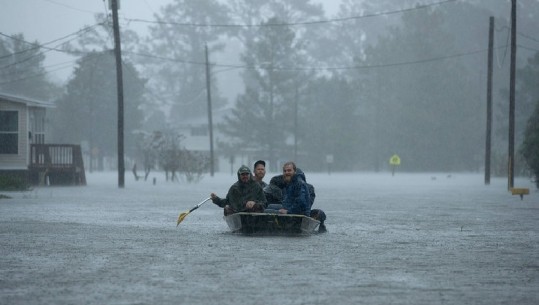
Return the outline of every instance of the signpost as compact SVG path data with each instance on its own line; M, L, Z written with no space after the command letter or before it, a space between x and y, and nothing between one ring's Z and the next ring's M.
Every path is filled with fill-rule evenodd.
M399 166L401 162L400 157L396 154L395 154L390 158L389 162L392 168L392 176L394 176L395 172L395 171L396 166Z
M326 156L326 161L328 168L328 175L332 174L331 173L331 165L334 161L334 157L333 154L329 154L327 155Z

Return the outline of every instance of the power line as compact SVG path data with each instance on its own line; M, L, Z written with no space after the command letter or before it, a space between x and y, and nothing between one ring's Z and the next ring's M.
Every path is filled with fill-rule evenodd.
M486 49L482 49L473 51L460 53L444 56L430 58L421 60L400 62L384 64L366 65L345 66L335 67L316 67L294 68L282 68L279 70L342 70L365 69L381 68L398 66L402 66L420 64L431 62L439 61L471 55L482 53L486 51Z
M77 60L73 60L60 63L46 66L43 67L43 72L38 73L26 76L21 78L9 80L2 82L0 82L0 85L8 84L33 78L41 76L65 69L70 68L74 65L72 64L78 60L76 59ZM90 54L92 53L87 53L87 56L96 57L102 55L101 51L100 53ZM55 67L56 66L61 66L58 68L50 70L46 70L46 69L51 67Z
M180 26L199 27L255 27L297 26L302 25L311 25L331 23L342 22L353 20L375 17L380 16L405 13L406 12L423 9L430 7L442 5L447 3L459 1L460 0L446 0L427 4L415 6L416 7L390 11L354 16L321 20L307 21L300 22L280 23L250 24L214 24L192 23L184 23L168 21L161 21L131 18L122 18L129 22L149 23L156 24Z
M66 8L77 11L82 12L94 14L95 12L81 9L62 3L61 3L51 0L44 0L44 1L57 5L62 6Z
M45 43L41 44L32 42L9 35L0 32L0 36L3 36L12 40L20 41L33 46L33 47L16 52L6 55L0 57L0 59L6 58L11 56L16 55L23 53L41 48L65 53L69 53L71 52L55 48L47 47L45 46L54 43L58 41L63 40L71 36L75 36L73 39L67 40L70 41L79 37L85 33L98 26L104 23L98 23L91 26L88 26L75 32L61 37Z
M207 63L203 62L200 62L184 60L175 58L160 56L149 54L135 52L129 51L123 51L123 53L125 53L139 56L151 58L164 60L174 62L185 64L201 65L205 65ZM221 64L213 64L211 65L220 67L237 68L243 68L247 66L243 65Z
M72 51L68 51L61 49L48 47L44 46L65 38L73 35L77 35L71 39L64 42L62 44L76 39L94 27L105 23L98 23L96 24L85 28L76 32L63 37L52 41L45 44L38 44L34 43L21 39L8 35L0 33L0 35L11 39L20 41L35 46L35 47L18 52L17 52L0 57L0 59L7 58L17 54L23 53L32 50L40 48L47 50L48 51L37 53L33 55L7 65L0 67L2 69L8 68L28 61L50 51L55 51L72 55L84 55L92 53L90 52Z
M504 50L504 52L501 63L500 62L498 51L498 48L494 49L496 50L496 56L498 68L501 68L504 64L508 49L510 45L510 28L506 26L503 26L502 28L497 31L500 31L507 30L506 43Z
M442 56L419 60L375 65L362 65L344 66L324 67L320 66L308 67L283 67L281 68L275 66L273 70L286 71L323 70L342 70L365 69L379 68L397 66L419 64L461 57L481 53L486 51L486 49L477 50ZM150 58L165 60L184 64L205 65L205 62L187 61L174 58L153 55L126 51L126 53L130 53L134 55L142 56ZM236 69L258 69L263 67L263 65L248 65L228 64L211 63L209 64L214 67L231 68L225 71ZM501 46L500 48L505 48L505 46ZM226 70L222 70L218 72L223 72Z
M4 34L0 32L0 35L8 38L14 40L26 43L34 46L34 47L17 52L13 53L0 57L2 59L10 57L14 55L21 54L27 52L31 50L35 50L40 48L48 50L44 52L40 52L20 60L4 66L0 67L0 69L4 69L26 62L46 53L50 51L55 51L59 52L74 55L78 55L82 53L76 52L68 51L56 48L44 46L64 39L71 36L76 36L63 43L76 39L93 28L103 23L97 23L97 24L90 26L84 28L78 31L59 38L48 42L44 44L40 44L34 43L9 35Z
M459 53L443 56L429 58L420 60L399 62L383 64L367 65L335 66L331 67L316 66L310 67L282 67L284 68L274 67L273 69L277 71L294 71L317 70L352 70L384 68L389 67L412 65L421 64L430 62L441 61L449 59L462 57L482 53L487 51L487 49L481 49L472 51ZM240 69L258 69L263 68L263 65L249 65L227 64L210 63L211 66L216 67L227 68L222 70L216 71L211 74L215 74ZM180 63L184 64L205 65L205 62L187 61L173 58L140 53L126 51L122 52L134 55ZM46 74L49 72L35 74L19 79L0 83L0 85L28 79ZM539 50L519 45L521 48L534 51L539 51ZM500 46L494 49L503 49L507 46ZM102 52L94 54L99 57L102 53ZM52 72L66 68L62 68L51 71Z
M518 33L518 34L523 37L533 41L536 42L538 42L539 44L539 39L534 38L521 32Z
M539 52L539 49L535 48L528 47L520 44L517 44L518 47L524 49L531 51L535 51Z
M435 57L421 60L400 62L384 64L370 65L335 66L331 67L314 66L312 67L298 67L284 68L274 67L274 70L279 71L294 71L317 70L348 70L373 69L389 67L413 65L445 60L453 58L457 58L482 53L488 51L485 49L472 51L443 56ZM214 63L210 66L228 68L212 73L215 74L240 69L258 69L262 68L262 65L246 65L220 64ZM184 64L205 65L205 62L186 61L173 58L158 56L147 54L125 51L125 53L129 53L134 55L170 61ZM44 75L53 72L64 69L69 67L64 67L36 74L21 78L0 83L0 85L16 82ZM538 50L519 45L521 48L534 51L539 51ZM506 46L500 46L494 49L501 49L506 48ZM94 56L99 56L103 53L98 53ZM63 64L67 64L71 62L66 62Z
M47 70L43 72L26 76L21 78L9 80L2 82L0 82L0 85L2 85L19 82L38 77L54 72L66 69L71 67L71 63L69 63L70 64L69 66L61 67L51 70ZM64 64L68 64L68 63L67 61L66 63L62 63ZM62 64L57 64L57 65L61 65Z

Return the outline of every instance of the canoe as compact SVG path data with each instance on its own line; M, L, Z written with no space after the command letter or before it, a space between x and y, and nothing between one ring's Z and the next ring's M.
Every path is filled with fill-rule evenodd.
M320 222L312 218L302 215L259 213L251 213L241 212L225 216L224 218L231 231L234 233L253 234L276 235L307 235L315 232L315 229L319 226Z

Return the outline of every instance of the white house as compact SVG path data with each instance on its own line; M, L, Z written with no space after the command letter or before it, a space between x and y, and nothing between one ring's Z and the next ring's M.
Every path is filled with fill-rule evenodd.
M54 104L24 97L2 93L0 93L0 172L11 171L26 171L30 162L30 144L41 144L45 143L45 121L46 109L54 107Z
M43 183L51 179L60 184L71 183L85 184L84 169L82 163L82 158L79 162L80 146L72 145L46 144L46 109L55 107L53 103L0 92L0 176L21 179L32 184Z
M214 110L212 116L214 151L214 168L215 172L228 172L235 173L238 168L243 164L252 167L253 164L260 156L249 149L243 148L238 148L228 152L224 151L218 144L223 142L231 145L232 139L222 133L218 125L223 122L225 116L230 115L232 109L228 107L219 109ZM188 119L175 124L176 131L186 137L182 140L182 145L186 150L202 153L209 156L210 150L209 120L208 116L201 116Z

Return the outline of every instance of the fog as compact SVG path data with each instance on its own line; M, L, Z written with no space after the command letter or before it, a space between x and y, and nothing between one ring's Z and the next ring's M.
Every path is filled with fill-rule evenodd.
M95 23L94 14L110 13L107 8L108 0L98 0L88 1L84 0L56 1L29 0L15 1L1 0L2 10L0 14L2 21L2 33L7 34L23 33L27 41L37 41L42 44L70 34ZM174 1L171 0L155 0L151 1L141 0L131 0L127 2L120 1L119 18L151 20L156 13L164 6ZM48 75L58 82L66 82L71 75L74 64L73 58L61 52L46 52L45 66L51 66ZM328 14L334 14L337 10L340 1L319 0L314 2L323 4ZM147 25L123 23L121 26L134 31L141 35L147 35Z
M507 153L508 45L509 1L426 1L420 5L413 1L265 1L137 1L121 1L120 18L124 80L126 156L129 166L163 168L163 157L148 161L148 154L159 154L148 149L162 134L170 144L172 137L179 148L209 156L209 137L212 132L217 172L228 172L241 164L264 158L275 171L285 160L294 160L310 171L391 171L390 157L396 154L401 158L400 170L410 172L480 172L484 170L486 121L488 17L495 16L495 65L493 73L494 119L492 153L494 175L505 176ZM114 169L116 154L116 94L114 60L110 52L114 45L106 1L12 1L2 0L2 41L13 58L2 57L10 71L3 76L0 91L55 102L57 107L47 113L47 142L82 144L88 170ZM518 7L519 51L517 55L518 69L525 69L533 64L528 61L539 48L535 34L539 5L537 1L522 1ZM533 74L520 79L516 120L517 147L522 141L522 131L531 112L535 93L525 83L533 83ZM43 47L25 59L29 41ZM517 175L528 175L524 162L517 160ZM214 123L210 132L210 117Z
M43 185L20 191L3 191L0 195L0 304L493 304L537 304L539 300L539 196L522 159L516 158L515 187L531 189L522 199L507 190L507 152L509 64L508 35L510 1L393 1L173 0L122 0L120 14L124 103L125 186L118 187L117 86L108 4L100 0L0 0L0 92L54 103L56 107L46 109L44 142L81 145L87 186L54 186L54 175L43 176ZM266 183L288 160L294 160L317 190L314 208L325 210L328 233L298 237L246 236L230 233L218 207L209 202L193 212L176 228L176 218L213 192L224 197L241 163L250 166L258 159L267 161ZM539 61L532 60L539 50L537 33L539 1L518 1L518 23L516 145L522 143L522 132L536 100ZM490 17L495 16L493 89L492 176L490 184L484 184L488 34Z

